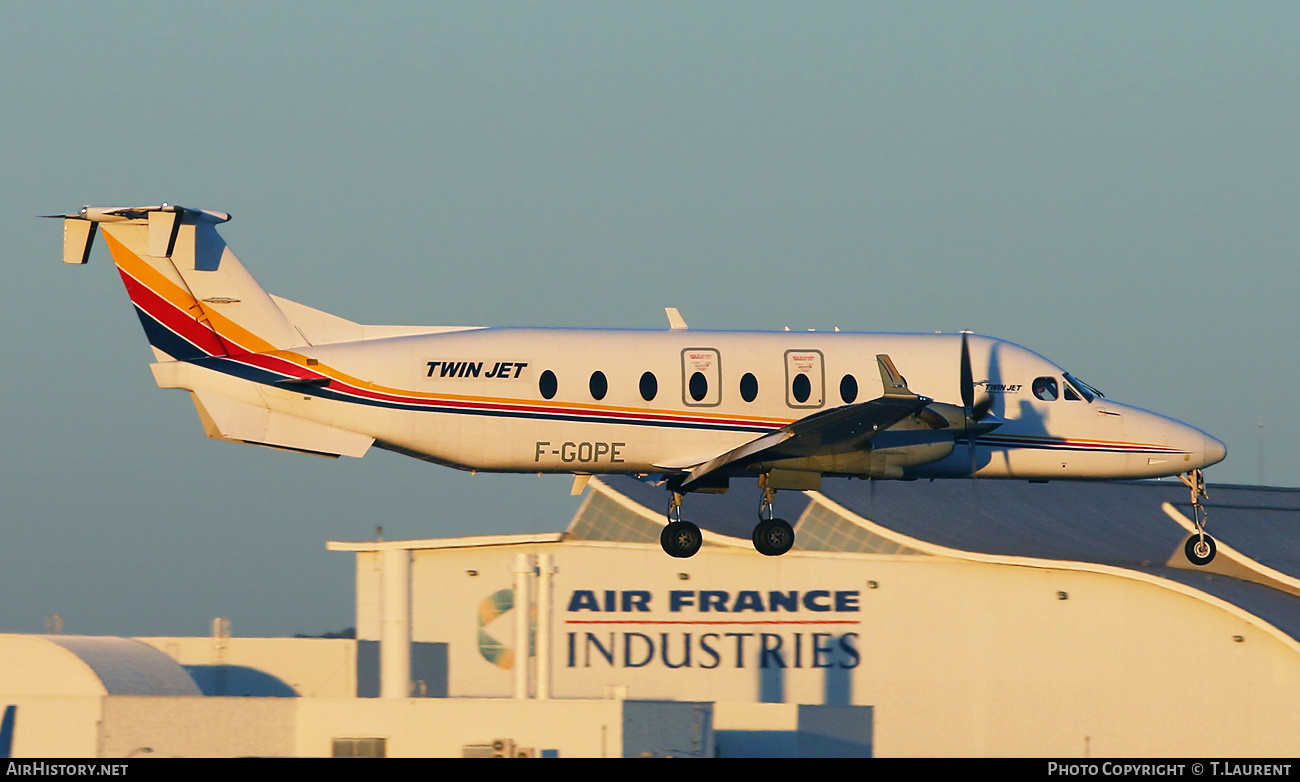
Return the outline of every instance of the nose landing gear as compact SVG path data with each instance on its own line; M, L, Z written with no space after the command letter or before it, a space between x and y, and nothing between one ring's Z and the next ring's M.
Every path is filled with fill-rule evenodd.
M1200 500L1208 497L1205 485L1203 471L1199 468L1178 476L1180 480L1189 487L1191 494L1191 503L1193 511L1193 521L1196 527L1196 533L1186 541L1184 548L1185 555L1192 564L1199 566L1207 565L1215 558L1217 551L1215 540L1204 532L1204 528L1208 520L1208 513Z

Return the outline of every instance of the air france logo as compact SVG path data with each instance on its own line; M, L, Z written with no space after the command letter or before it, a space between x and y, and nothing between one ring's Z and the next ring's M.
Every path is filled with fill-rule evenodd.
M571 628L566 634L566 665L570 668L741 668L856 668L859 664L859 590L670 590L662 594L646 590L575 590L569 595L564 623Z
M514 593L512 589L502 589L490 595L480 603L477 613L477 638L479 654L487 661L501 668L509 670L514 667L515 651L492 636L488 631L496 621L514 608Z

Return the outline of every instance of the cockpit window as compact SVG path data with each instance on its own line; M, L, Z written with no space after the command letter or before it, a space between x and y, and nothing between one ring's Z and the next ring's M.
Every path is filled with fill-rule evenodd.
M1068 397L1068 386L1073 386L1081 396L1091 402L1097 397L1104 397L1103 393L1081 381L1067 372L1063 374L1067 384L1067 399Z
M1032 389L1034 394L1038 399L1046 401L1055 401L1058 397L1058 386L1056 378L1051 376L1037 377L1032 384Z

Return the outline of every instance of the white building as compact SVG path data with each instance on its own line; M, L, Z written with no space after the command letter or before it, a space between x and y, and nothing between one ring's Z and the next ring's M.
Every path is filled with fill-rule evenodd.
M564 534L328 544L357 555L357 639L140 639L161 652L145 667L161 672L160 658L180 663L206 695L59 689L73 674L57 672L26 688L0 677L0 697L19 705L13 753L121 756L147 747L151 754L462 755L502 738L527 755L1192 756L1288 756L1300 754L1300 537L1300 491L1213 487L1210 528L1220 540L1219 557L1205 570L1184 560L1186 490L1179 484L881 483L826 481L822 492L782 493L777 506L798 531L796 550L776 559L758 555L747 538L758 506L756 489L739 484L727 495L688 496L684 515L705 529L706 546L693 559L669 559L657 545L666 496L661 490L622 478L593 481L582 507ZM0 659L33 662L62 649L57 638L0 637ZM99 720L98 738L53 749L50 724L65 708L73 721Z

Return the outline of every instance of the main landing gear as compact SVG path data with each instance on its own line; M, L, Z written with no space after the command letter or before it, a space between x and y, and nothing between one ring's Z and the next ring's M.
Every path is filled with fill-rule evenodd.
M767 485L767 478L764 474L760 479L759 485L763 492L759 512L759 520L752 533L752 542L757 551L766 556L779 556L789 551L794 543L795 535L792 526L783 519L775 518L773 506L775 491ZM661 532L660 541L662 549L673 558L688 558L697 553L702 544L702 535L698 525L681 519L682 493L672 492L667 513L668 523Z
M1214 539L1203 532L1208 519L1208 514L1201 502L1201 498L1208 498L1205 486L1203 471L1199 468L1178 477L1190 488L1194 522L1197 532L1185 542L1184 554L1193 565L1202 566L1209 564L1216 557L1217 547Z
M697 553L702 544L702 535L698 526L691 522L682 520L680 516L682 493L672 492L667 514L668 523L662 531L660 537L661 546L666 553L675 558L688 558Z

